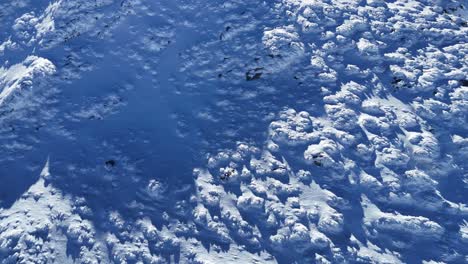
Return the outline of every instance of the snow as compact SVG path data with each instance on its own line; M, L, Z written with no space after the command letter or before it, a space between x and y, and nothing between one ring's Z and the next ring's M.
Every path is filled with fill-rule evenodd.
M40 78L54 73L56 69L54 64L48 60L44 58L38 57L33 55L27 57L23 62L11 66L7 68L0 68L0 83L3 89L0 93L0 105L4 103L9 97L13 96L17 89L26 89L33 86L33 82L36 78Z
M233 1L61 0L36 1L17 0L0 3L0 251L0 263L454 263L465 263L468 259L467 163L468 145L466 114L468 110L467 1L407 0L322 0Z

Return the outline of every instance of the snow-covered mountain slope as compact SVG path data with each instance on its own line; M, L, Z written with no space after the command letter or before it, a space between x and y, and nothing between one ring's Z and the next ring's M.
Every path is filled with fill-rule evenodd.
M466 114L468 109L468 2L464 0L276 0L272 1L132 0L13 0L0 3L0 263L468 263L468 127Z

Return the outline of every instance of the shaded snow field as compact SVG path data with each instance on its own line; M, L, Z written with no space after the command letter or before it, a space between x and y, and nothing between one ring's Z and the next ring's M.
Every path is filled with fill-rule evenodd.
M274 1L128 0L13 0L0 2L0 263L464 263L468 262L468 126L467 122L468 102L468 2L464 0L278 0Z

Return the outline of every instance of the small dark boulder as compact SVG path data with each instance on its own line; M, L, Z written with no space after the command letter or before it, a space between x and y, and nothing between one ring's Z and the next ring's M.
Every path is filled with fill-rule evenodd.
M262 72L260 71L264 68L256 68L251 70L250 70L246 72L245 76L247 81L251 81L255 80L260 79L261 75L262 77Z
M227 180L231 177L229 176L232 176L233 172L234 171L230 170L228 171L227 171L220 176L220 179L223 180Z
M116 161L112 159L111 160L107 160L105 163L105 166L108 168L114 167L116 165Z

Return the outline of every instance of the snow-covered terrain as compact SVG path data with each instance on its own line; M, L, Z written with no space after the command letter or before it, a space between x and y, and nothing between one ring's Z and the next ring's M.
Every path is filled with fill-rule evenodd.
M278 0L262 1L228 0L2 0L0 6L0 263L468 263L468 0Z

